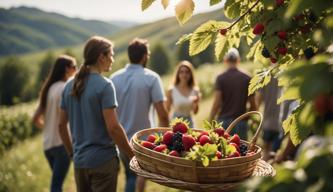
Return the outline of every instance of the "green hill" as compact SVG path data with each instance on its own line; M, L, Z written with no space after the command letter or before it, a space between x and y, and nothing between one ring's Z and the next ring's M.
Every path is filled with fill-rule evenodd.
M105 35L109 35L122 29L121 26L95 20L85 20L77 18L70 18L59 14L46 12L40 10L35 8L23 7L14 8L6 9L0 8L0 56L12 54L19 54L57 47L71 46L80 44L90 36L94 34Z

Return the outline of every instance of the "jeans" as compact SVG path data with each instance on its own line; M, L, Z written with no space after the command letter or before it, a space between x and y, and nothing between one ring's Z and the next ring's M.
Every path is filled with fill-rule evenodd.
M130 160L126 155L120 152L120 157L123 163L125 168L126 180L125 188L125 192L135 192L136 187L136 183L137 175L131 170L129 166Z
M241 121L230 131L230 135L237 134L239 135L240 139L245 140L247 140L247 125L246 121ZM222 122L222 125L224 129L227 129L229 125L233 122L234 119L232 118L220 118L219 117L218 122Z
M63 145L55 147L54 147L45 151L44 152L49 164L52 171L51 188L50 192L61 192L62 190L62 186L69 169L70 165L70 160Z
M75 167L74 172L77 189L77 192L116 192L117 188L118 175L119 167L119 161L118 156L114 156L112 159L105 163L96 167L92 168L79 168Z

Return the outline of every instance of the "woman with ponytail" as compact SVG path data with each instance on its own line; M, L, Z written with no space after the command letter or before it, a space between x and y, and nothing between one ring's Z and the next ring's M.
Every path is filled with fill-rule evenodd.
M113 83L109 79L102 76L102 72L106 72L110 71L114 58L113 43L103 37L93 36L86 43L84 49L84 61L74 79L68 82L65 88L62 96L59 128L61 137L65 145L67 152L73 159L76 184L78 192L89 191L99 192L100 191L116 191L119 161L115 145L130 158L134 156L123 128L118 121L116 113L117 101ZM69 120L71 134L69 134L67 124Z
M47 159L49 164L52 171L51 188L50 192L55 192L62 191L62 186L70 165L70 160L66 153L64 146L59 134L58 128L60 115L59 116L60 104L60 99L67 80L69 78L75 73L76 69L76 60L72 57L66 55L62 55L57 58L55 63L52 69L48 75L42 87L40 94L39 105L33 117L33 121L37 128L43 128L43 143L44 153Z

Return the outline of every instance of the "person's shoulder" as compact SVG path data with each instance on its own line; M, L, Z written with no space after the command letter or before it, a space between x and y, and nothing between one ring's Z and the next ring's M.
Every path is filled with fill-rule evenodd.
M125 73L126 69L125 71L125 68L121 68L123 69L120 69L116 71L112 74L111 74L109 78L112 79L119 77L124 73Z
M160 75L154 71L150 69L144 68L144 73L147 77L156 78L160 78Z
M251 74L246 70L242 69L238 69L238 70L242 75L246 77L251 78Z

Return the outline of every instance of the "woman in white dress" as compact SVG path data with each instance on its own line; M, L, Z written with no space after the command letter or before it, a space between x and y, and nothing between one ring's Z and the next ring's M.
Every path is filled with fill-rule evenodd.
M179 63L176 70L174 77L173 83L167 92L167 100L166 105L167 109L172 116L172 118L182 118L189 121L189 125L192 129L194 126L192 117L192 113L195 114L197 113L199 109L200 93L199 89L196 85L195 79L194 77L193 68L192 64L188 61L184 60Z

